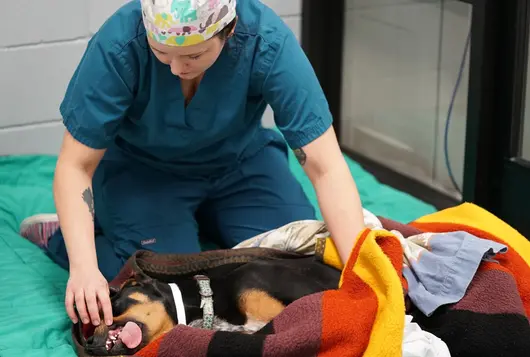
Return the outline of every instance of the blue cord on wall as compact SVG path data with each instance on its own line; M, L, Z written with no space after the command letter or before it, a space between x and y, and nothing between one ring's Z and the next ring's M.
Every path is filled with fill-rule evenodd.
M454 187L460 195L463 193L457 183L452 170L449 156L448 151L448 144L449 130L453 108L457 93L460 86L465 65L471 37L471 29L468 34L462 58L456 83L453 91L452 96L449 107L445 126L444 139L444 152L446 167L450 178Z

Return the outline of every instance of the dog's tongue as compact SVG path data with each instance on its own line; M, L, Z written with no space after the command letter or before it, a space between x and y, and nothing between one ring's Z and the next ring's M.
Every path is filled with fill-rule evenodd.
M120 339L128 348L133 349L140 345L142 338L142 332L140 328L136 323L132 322L128 322L123 328L120 334Z

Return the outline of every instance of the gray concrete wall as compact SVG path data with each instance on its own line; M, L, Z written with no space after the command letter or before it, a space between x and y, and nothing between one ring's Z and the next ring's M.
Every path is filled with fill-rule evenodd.
M99 27L118 7L127 2L126 0L21 0L13 2L7 2L4 6L4 13L8 14L0 23L0 113L0 155L19 154L57 154L60 146L63 130L59 110L66 86L81 57L89 39ZM299 35L301 6L300 0L262 0L284 18L285 22ZM268 126L272 123L272 114L269 109L263 119Z

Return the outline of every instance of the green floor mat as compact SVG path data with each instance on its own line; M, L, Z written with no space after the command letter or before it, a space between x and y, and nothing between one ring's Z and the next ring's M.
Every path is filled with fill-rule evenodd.
M38 213L55 212L52 196L52 181L56 158L47 156L25 156L21 157L0 157L0 252L2 252L2 264L0 264L0 357L7 357L56 357L76 357L70 344L69 321L64 310L64 292L68 275L65 271L55 265L36 247L19 236L17 232L20 222L28 216ZM356 180L364 207L376 214L404 222L435 211L433 207L405 194L380 184L357 164L348 160L352 174ZM291 153L292 168L312 202L316 205L316 195L310 183Z

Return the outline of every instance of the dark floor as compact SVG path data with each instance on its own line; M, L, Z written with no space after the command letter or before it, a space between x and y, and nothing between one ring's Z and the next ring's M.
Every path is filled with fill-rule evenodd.
M436 190L426 185L394 171L384 166L351 151L345 148L342 148L343 152L362 166L365 170L369 172L379 181L384 184L392 187L398 190L409 194L435 207L439 210L454 206L460 203L459 201Z

